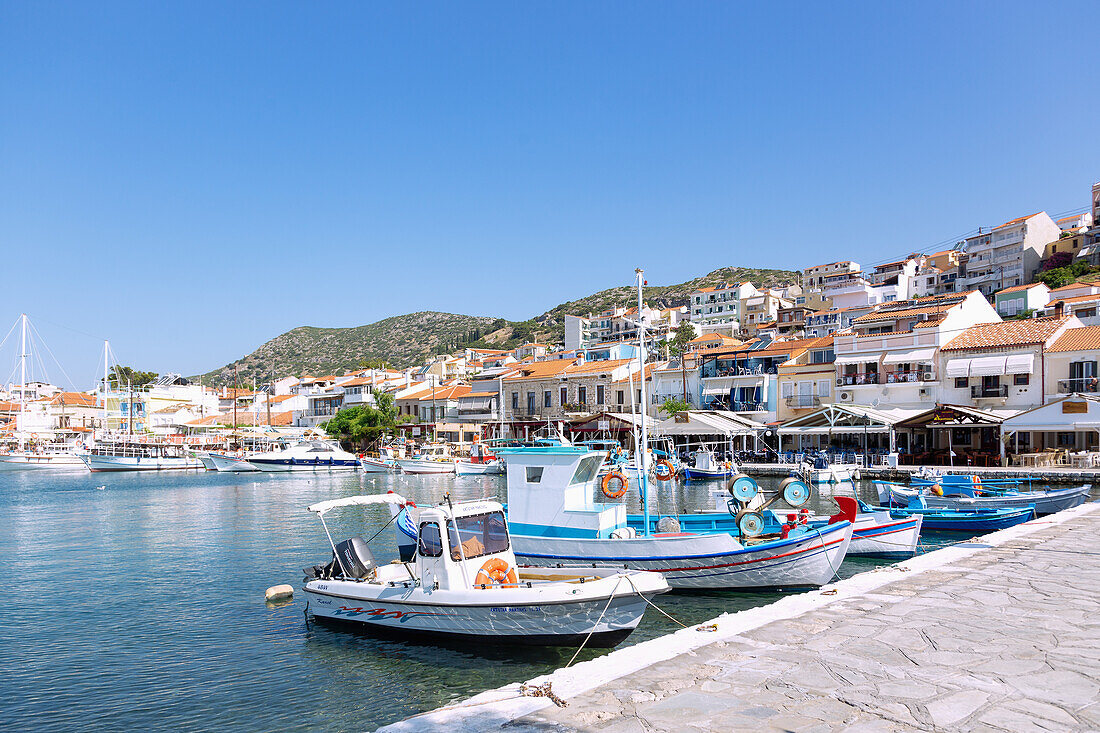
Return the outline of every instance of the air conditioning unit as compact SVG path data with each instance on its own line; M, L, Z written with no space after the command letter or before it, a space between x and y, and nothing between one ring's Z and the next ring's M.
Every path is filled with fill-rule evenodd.
M926 371L921 374L922 381L933 381L933 373L930 371Z
M844 402L852 402L852 392L843 391L838 394L839 401Z
M836 385L839 386L843 386L844 382L843 378L837 378L836 381Z

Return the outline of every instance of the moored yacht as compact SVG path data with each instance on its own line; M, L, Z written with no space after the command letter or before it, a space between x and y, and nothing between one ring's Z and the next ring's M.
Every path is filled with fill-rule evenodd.
M190 456L182 446L171 444L143 442L137 437L126 439L97 442L88 453L80 454L80 458L91 472L203 469L203 463L197 458Z
M247 462L261 471L270 472L311 471L320 472L329 471L355 470L360 466L358 457L343 450L330 441L314 440L306 440L282 450L265 453L254 454L247 456Z

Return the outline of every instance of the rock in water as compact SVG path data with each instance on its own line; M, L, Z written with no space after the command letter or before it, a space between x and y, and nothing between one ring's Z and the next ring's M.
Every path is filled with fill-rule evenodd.
M286 584L269 587L265 593L265 601L272 602L290 599L293 597L293 586Z

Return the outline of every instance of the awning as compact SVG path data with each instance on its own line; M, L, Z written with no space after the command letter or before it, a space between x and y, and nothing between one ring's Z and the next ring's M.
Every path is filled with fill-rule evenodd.
M946 365L945 376L948 378L968 377L970 373L971 359L958 358L948 360Z
M712 378L705 381L703 389L703 395L727 395L733 386L733 378Z
M883 360L883 364L912 363L919 363L930 362L934 359L935 348L928 348L926 349L915 349L910 351L887 354Z
M1022 355L1011 355L1007 357L1006 370L1006 374L1032 374L1034 370L1034 354L1024 354Z
M1004 375L1006 374L1006 368L1007 356L988 356L975 358L971 360L970 371L969 375L974 377Z
M459 398L458 403L459 410L485 410L490 408L492 401L497 395L493 394L477 394L475 395L465 395Z
M848 364L878 363L878 355L874 354L867 354L865 355L839 355L835 357L834 363L843 365Z

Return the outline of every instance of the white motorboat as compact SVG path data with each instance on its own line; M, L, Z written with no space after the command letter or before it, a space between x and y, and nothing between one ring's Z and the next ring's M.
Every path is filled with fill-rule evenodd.
M712 451L706 449L697 451L694 455L694 465L685 465L683 469L685 480L704 480L727 479L731 478L740 472L736 464L731 461L719 461Z
M1057 489L1028 491L1017 488L1021 482L988 480L983 484L980 478L963 475L947 475L940 478L940 484L926 484L909 487L889 482L874 481L881 504L907 507L917 500L923 500L923 508L963 512L985 509L1022 509L1031 506L1037 515L1050 514L1088 502L1092 484Z
M419 455L409 458L399 458L395 460L402 472L410 474L447 474L455 472L455 465L449 450L445 444L430 444L421 448Z
M366 542L357 537L336 544L324 524L334 555L330 564L307 569L303 589L309 599L308 609L316 619L354 623L371 630L394 634L476 640L480 643L563 645L613 646L628 636L639 624L650 598L669 589L660 574L588 567L529 568L517 566L502 506L493 500L454 504L447 503L419 510L415 557L411 562L377 565ZM324 522L325 513L337 507L377 504L405 505L404 498L392 493L330 500L308 507Z
M306 440L282 450L246 455L246 461L263 472L318 472L352 470L357 470L360 466L358 457L343 450L333 443L320 440Z
M145 471L154 470L203 470L203 463L197 458L188 455L182 446L159 443L142 443L138 437L130 440L98 443L87 453L79 456L91 472Z
M235 453L224 453L211 451L206 454L217 471L238 473L245 472L257 472L261 470L254 464L247 460L247 455L242 450Z

